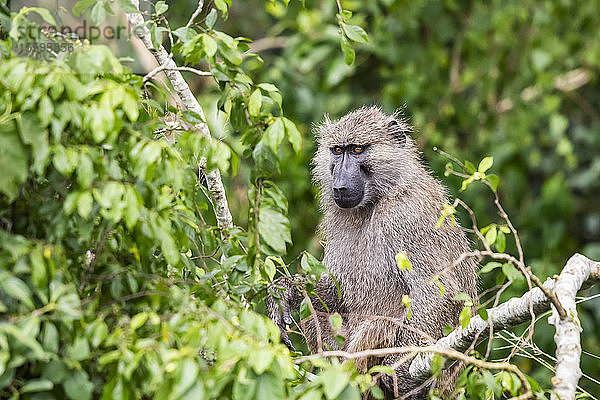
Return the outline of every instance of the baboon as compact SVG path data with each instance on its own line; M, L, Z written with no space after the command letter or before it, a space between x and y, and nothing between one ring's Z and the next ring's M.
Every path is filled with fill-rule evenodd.
M321 229L325 242L324 264L335 280L324 273L315 288L320 300L311 301L318 315L320 339L312 316L301 323L311 351L316 351L321 342L324 347L339 348L327 316L337 311L343 318L343 324L338 333L346 338L342 349L350 352L404 345L422 345L434 342L441 337L446 326L456 326L464 303L453 299L460 292L466 293L474 299L477 293L477 263L469 258L455 265L461 254L470 250L467 238L459 226L454 226L447 218L440 227L436 227L444 205L448 203L445 189L423 166L411 136L412 126L398 115L387 115L377 107L362 107L333 122L328 119L318 127L318 148L313 160L313 176L321 191L320 205L324 215ZM400 363L402 356L394 355L379 359L359 360L356 365L363 371L375 364L392 365L396 372L395 376L384 376L380 385L388 399L406 394L422 384L411 379L408 373L409 362ZM283 278L277 283L285 289L283 301L276 302L272 297L267 302L269 316L280 326L283 341L291 346L284 327L291 322L289 310L298 308L304 297L289 279ZM399 269L396 257L399 253L405 254L412 265L411 269ZM407 318L407 307L402 303L403 295L409 295L411 317ZM424 398L427 392L425 388L411 398ZM434 280L438 280L445 291L443 295Z

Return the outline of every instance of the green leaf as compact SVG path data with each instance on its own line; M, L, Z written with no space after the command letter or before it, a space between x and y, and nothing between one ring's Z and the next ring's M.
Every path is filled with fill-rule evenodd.
M278 154L279 145L284 138L285 132L284 122L282 118L277 118L266 130L262 139L263 142L270 147L275 154Z
M46 266L41 249L38 248L31 253L30 256L32 276L32 281L33 285L37 288L41 288L45 287L47 283Z
M79 159L79 164L77 168L77 180L82 189L87 189L91 184L94 178L94 170L92 161L87 154L80 154Z
M272 373L268 372L263 374L256 378L256 390L255 399L283 399L287 396L284 390L284 385L283 381L280 376L276 376Z
M519 271L516 267L509 263L505 263L502 267L502 271L505 276L510 280L515 281L520 281L525 279L520 270Z
M79 215L83 218L87 218L92 210L93 204L93 198L91 192L85 191L80 194L77 198L77 210Z
M488 313L486 308L481 307L477 309L477 311L478 315L485 321L489 320L488 319Z
M412 269L412 265L408 258L407 254L402 252L400 252L396 254L396 260L398 268L402 271L405 270L411 271Z
M510 234L511 232L510 228L507 226L500 226L499 229L505 234Z
M466 190L466 189L470 183L471 183L476 179L472 176L468 177L469 178L464 179L461 185L460 191L462 192L462 191Z
M128 230L132 230L137 223L141 210L142 206L140 203L136 189L130 186L127 186L124 196L124 201L125 205L124 210L124 219Z
M502 264L498 262L492 261L490 262L489 262L483 267L479 270L479 274L482 274L487 273L493 270L494 269L502 266Z
M131 92L127 91L124 95L121 100L121 107L126 113L129 120L133 122L137 121L139 114L138 106L139 108L138 100L137 96L133 95Z
M470 174L472 174L476 172L476 170L474 166L471 162L467 161L465 161L464 164L466 171Z
M51 353L56 353L59 348L59 334L57 329L55 325L50 321L45 321L42 336L42 342L43 348L47 351Z
M77 167L79 160L79 155L76 149L70 148L66 148L62 146L55 146L54 151L53 164L58 171L65 176L68 177L73 171Z
M506 239L505 234L501 231L503 230L499 230L497 233L495 244L496 249L501 253L504 253L506 246Z
M300 306L300 317L301 319L305 319L309 317L312 313L309 306L306 298L304 298L301 303Z
M459 316L459 324L463 330L464 329L469 325L469 324L471 317L471 306L467 305L465 305L462 310Z
M248 377L249 372L246 368L242 368L236 379L234 380L232 393L233 397L233 400L251 400L255 399L256 385L257 384L256 380Z
M336 312L336 313L333 314L329 316L329 322L331 326L334 331L338 331L341 328L342 324L342 318L340 314Z
M374 398L380 400L380 399L384 399L384 393L380 387L378 386L373 386L370 388L370 392L373 397Z
M135 6L131 3L131 0L117 0L117 2L121 8L121 9L127 13L135 13L139 12Z
M316 279L319 280L322 273L327 273L326 267L318 260L308 252L303 252L301 260L301 267L302 271L306 274L310 274L315 275Z
M66 352L68 357L72 358L74 360L81 361L86 359L90 356L90 352L87 338L83 337L76 337L72 344L68 347Z
M50 147L48 143L48 132L40 124L42 120L39 115L44 115L44 120L53 118L52 111L52 104L48 98L48 96L44 96L40 102L37 115L28 112L23 114L21 120L22 129L20 131L21 137L24 143L31 145L33 158L34 162L32 168L34 172L41 175L45 170L50 152Z
M239 66L242 61L241 53L238 51L237 46L234 42L228 40L224 40L220 37L217 42L220 53L224 60L228 61L230 63L234 66Z
M78 370L68 376L66 380L64 381L63 386L65 393L69 399L74 400L91 400L94 386L93 384L89 379L88 374L84 371Z
M468 303L472 304L472 298L467 293L463 292L459 292L454 296L453 300L460 301L468 302Z
M4 193L8 198L10 203L18 195L18 187L28 178L28 156L19 138L12 122L4 124L0 124L0 169L2 172L0 175L0 193Z
M5 333L14 337L15 340L21 343L33 351L34 355L37 359L46 359L46 354L41 345L33 338L25 333L25 332L15 325L3 322L0 322L0 333Z
M483 173L485 173L493 164L493 157L486 157L480 161L478 168L478 172Z
M348 39L344 36L341 39L341 48L344 55L345 61L347 65L351 65L354 61L355 57L355 52L353 48Z
M27 13L31 11L35 12L36 13L41 16L44 21L51 25L56 26L56 23L54 19L50 13L48 9L43 8L39 7L23 7L20 12L21 13Z
M333 367L323 372L319 377L319 381L323 387L323 391L327 399L336 399L340 393L341 393L348 383L349 379L347 374L338 369Z
M432 359L431 362L431 374L434 375L441 371L442 368L444 364L444 358L443 356L439 354L435 354Z
M188 389L192 387L195 382L197 381L199 369L198 363L192 359L186 358L179 363L177 370L177 376L175 382L173 393L171 393L172 398L176 399L183 395Z
M411 305L411 301L410 297L406 294L404 294L401 301L403 305L407 308L407 312L406 316L407 320L410 320L412 315Z
M93 25L97 26L99 25L104 21L105 17L105 13L104 2L102 1L98 1L94 6L92 9L91 13L91 17Z
M71 373L68 371L64 362L57 360L53 360L43 366L42 378L50 380L55 385L63 382L66 377Z
M384 373L390 376L391 376L395 375L395 371L390 367L385 365L378 365L371 367L368 371L369 374L380 373Z
M279 212L269 207L261 207L259 211L259 230L260 236L275 252L282 254L286 254L286 243L291 243L291 236L288 218Z
M206 24L209 29L212 29L214 26L217 20L218 16L216 9L213 8L209 13L206 18Z
M496 241L497 235L497 229L495 225L494 225L490 227L490 229L486 232L485 237L485 239L488 245L491 246Z
M97 348L100 344L104 342L108 334L108 328L106 324L103 320L96 320L91 330L90 343L93 348Z
M445 176L447 177L451 175L453 171L454 171L452 162L447 162L445 166L445 170L444 175Z
M4 292L6 294L15 299L19 301L31 309L35 308L32 300L31 293L30 289L24 281L17 277L6 273L0 280L0 287Z
M168 10L168 5L164 2L166 1L158 1L155 5L155 13L157 16L162 14Z
M343 23L341 25L343 31L348 38L352 41L359 43L367 43L368 39L368 36L364 29L357 25L350 25Z
M210 36L206 34L205 34L203 35L202 36L202 41L203 47L207 57L212 57L216 54L218 47L217 42Z
M268 92L279 92L278 88L274 85L270 83L262 83L257 85L260 88Z
M81 14L88 8L93 4L94 4L98 1L96 0L82 0L77 2L74 6L72 10L73 15L76 17L80 17ZM123 1L127 1L129 0L125 0Z
M154 49L158 49L161 47L163 40L163 33L167 31L167 29L163 27L155 25L152 25L150 29L151 37L152 44Z
M147 321L148 317L148 313L144 312L142 312L137 314L131 319L129 327L130 331L134 331L141 327Z
M301 147L302 141L302 137L295 124L290 120L284 117L282 117L284 123L285 131L287 135L289 141L293 148L296 153L299 153Z
M502 389L500 385L496 380L490 371L484 370L482 372L483 380L487 389L492 391L495 395L494 398L497 397L495 396L500 397Z
M222 13L224 19L227 19L228 15L228 6L225 0L214 0L214 4L217 9Z
M248 105L248 113L252 116L254 117L258 115L260 111L262 100L262 95L260 89L256 88L252 93L249 98Z
M499 182L499 178L497 175L493 174L486 175L486 177L488 181L492 186L494 190L498 190L497 189Z
M267 281L272 282L276 272L276 267L272 259L268 257L262 266L262 271L264 272L264 276Z
M178 38L183 42L186 42L191 40L197 36L197 32L194 29L185 27L181 27L171 32Z
M272 362L275 355L271 349L263 348L258 351L254 352L251 358L248 360L250 365L257 374L262 374L268 369Z
M52 390L54 386L52 382L46 379L36 379L27 381L20 390L21 393L48 391Z

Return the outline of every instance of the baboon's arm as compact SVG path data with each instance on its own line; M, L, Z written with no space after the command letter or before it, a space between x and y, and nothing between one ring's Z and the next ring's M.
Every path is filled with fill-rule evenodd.
M286 332L286 327L293 322L290 313L291 311L298 310L304 298L304 291L306 279L298 276L283 277L276 280L273 285L273 289L265 301L269 318L280 328L281 341L290 349L294 350L293 346ZM317 296L310 299L316 311L327 312L344 312L342 299L334 281L329 275L323 275L315 287Z

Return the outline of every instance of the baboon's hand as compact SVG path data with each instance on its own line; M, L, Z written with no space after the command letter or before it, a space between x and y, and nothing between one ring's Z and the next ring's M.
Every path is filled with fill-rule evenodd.
M279 327L281 340L290 350L295 351L291 341L286 331L286 327L292 323L292 319L290 313L290 305L289 303L291 286L288 281L284 278L278 280L274 285L273 294L270 294L265 300L267 310L269 318ZM279 290L278 288L282 288L284 290Z

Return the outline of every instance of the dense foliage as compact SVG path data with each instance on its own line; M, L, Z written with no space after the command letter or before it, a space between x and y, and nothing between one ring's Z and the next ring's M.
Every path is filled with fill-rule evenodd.
M325 112L336 118L363 104L380 104L388 113L401 108L416 127L415 137L435 175L475 210L481 228L499 220L488 190L478 184L460 193L461 179L444 176L447 159L432 150L435 146L463 159L478 160L489 154L494 158L493 173L500 175L499 193L504 206L519 231L527 263L541 279L559 272L573 252L581 252L593 259L600 260L600 203L597 197L600 181L600 128L599 99L600 44L597 27L600 22L599 3L548 1L342 1L343 6L354 13L353 21L368 32L368 43L357 45L354 65L346 65L340 48L335 1L292 2L286 7L279 2L266 7L267 13L250 12L261 5L262 1L244 1L233 7L227 26L229 31L252 38L265 63L247 63L253 74L277 84L285 100L285 113L309 134L313 123L321 121ZM291 203L314 204L291 213L293 254L305 248L320 249L313 233L320 217L311 186L303 183L311 179L307 166L313 151L308 140L306 151L284 167L281 185ZM600 315L596 300L581 304L580 317L584 328L582 370L593 378L600 375L598 334ZM552 365L552 361L530 348L519 364L547 386L552 373L538 361ZM554 353L553 332L544 322L536 330L535 343L548 354ZM502 300L521 294L527 288L523 279L504 292ZM600 385L584 377L579 384L598 397ZM493 286L496 274L482 275L483 289ZM516 253L513 241L507 241L507 252ZM464 226L470 225L466 213L460 218ZM496 347L507 345L506 341L497 341ZM492 353L504 357L508 352Z
M15 50L22 43L49 39L37 29L23 30L36 15L52 25L55 19L44 9L25 9L11 15L2 0L0 19L0 272L0 397L41 399L218 398L249 399L286 398L357 398L368 389L378 396L371 374L361 375L348 363L321 360L295 365L288 349L279 343L279 330L260 313L270 283L277 275L298 271L313 279L323 268L313 255L321 251L315 232L319 217L308 168L311 152L310 125L326 112L338 117L354 106L376 102L391 111L406 102L425 150L434 145L475 160L492 153L495 172L501 171L501 193L516 217L528 256L540 277L558 271L568 254L587 245L588 255L597 258L600 210L592 195L597 186L598 117L584 105L598 100L592 87L600 58L598 41L592 42L600 9L592 3L563 10L557 5L499 5L490 10L484 3L458 5L453 2L345 2L341 13L335 1L299 3L217 0L206 6L196 23L185 26L198 2L156 3L147 16L155 47L163 39L179 65L197 66L212 73L211 84L190 75L216 141L211 142L189 127L202 121L200 115L171 106L168 90L131 73L107 47L91 46L64 36L51 38L74 47L74 51L18 57ZM224 174L236 227L224 231L217 226L210 197L199 176L198 164L203 156ZM518 393L521 387L511 374L474 370L460 378L461 391L476 399ZM128 2L83 1L76 8L97 24L113 10L135 11ZM483 227L497 220L487 207L492 201L474 184L463 195L474 205ZM587 70L586 93L556 89L556 78L579 67ZM497 268L485 284L517 278L509 268ZM600 319L592 310L581 318L585 332L593 332ZM520 363L547 388L549 384L538 367ZM595 377L599 367L584 357L583 371ZM592 333L584 343L585 351L600 353ZM581 22L565 24L558 33L556 20L567 15ZM441 170L447 159L427 153L435 168ZM491 224L484 233L493 231L496 248L503 231ZM552 335L544 331L536 341L545 347ZM286 46L267 40L245 40L282 37ZM522 282L515 287L512 295L526 288ZM599 388L582 381L590 393ZM319 374L307 381L308 370Z

